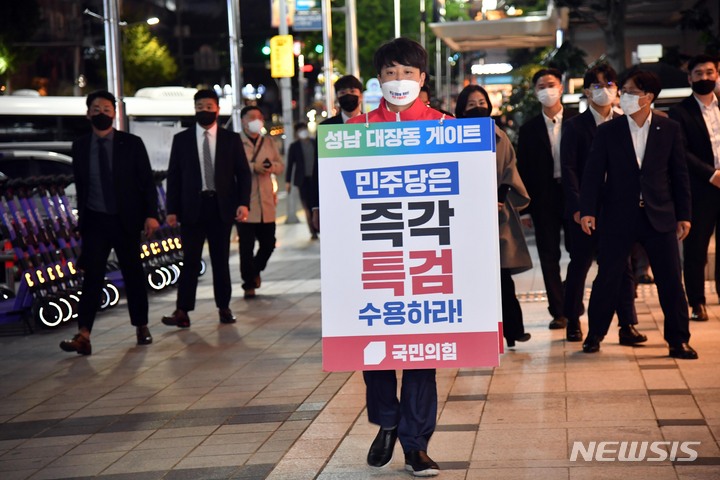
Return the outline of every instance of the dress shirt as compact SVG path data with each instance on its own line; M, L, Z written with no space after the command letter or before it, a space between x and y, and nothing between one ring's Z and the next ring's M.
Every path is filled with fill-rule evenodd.
M596 111L592 105L589 106L589 107L592 114L594 118L596 125L597 126L610 120L613 118L613 111L611 108L608 115L604 117L597 111Z
M642 126L638 126L631 116L626 115L629 125L633 144L636 156L636 160L639 168L641 169L646 149L646 145L652 117L652 113L649 113L648 116Z
M716 169L720 169L720 112L717 99L713 94L711 103L707 106L696 97L695 98L700 108L708 133L711 142L714 160L714 165Z
M553 178L557 179L561 179L561 171L560 148L563 111L562 109L552 118L548 117L544 112L542 114L544 118L550 141L553 160Z
M207 185L206 181L203 161L204 157L203 152L204 132L208 131L208 140L213 167L214 171L215 161L215 155L217 139L217 121L207 130L198 124L196 124L196 134L199 163L202 181L202 189L207 191Z
M341 115L343 122L343 123L347 123L347 122L351 117L344 112L346 111L341 110Z
M105 202L101 177L99 149L101 148L98 136L94 134L91 136L90 149L89 176L87 204L88 208L96 212L105 213L110 213ZM113 155L114 129L103 138L105 139L104 146L111 169L113 164Z

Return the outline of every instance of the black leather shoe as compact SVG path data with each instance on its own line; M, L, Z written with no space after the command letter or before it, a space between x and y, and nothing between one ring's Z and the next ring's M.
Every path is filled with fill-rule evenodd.
M690 320L697 321L708 321L709 318L707 312L705 304L699 304L692 306L692 311L690 316Z
M67 340L61 341L59 346L63 351L70 352L75 352L81 355L91 355L92 351L90 340L78 332L71 340Z
M252 299L256 298L256 294L254 289L248 289L244 291L244 298L247 299Z
M645 342L647 341L647 337L643 334L637 331L634 325L620 327L618 335L619 337L619 342L621 345L630 346Z
M405 454L405 470L411 472L414 476L421 477L426 477L437 476L439 473L439 466L429 457L425 451L411 451Z
M140 345L147 345L152 344L153 340L148 327L145 325L143 326L139 326L136 328L137 344Z
M636 280L638 284L652 284L654 283L654 279L651 275L647 274L642 274L644 275L639 275Z
M583 334L579 320L568 320L568 324L566 328L566 340L570 342L579 342L583 340Z
M384 467L392 461L394 448L397 437L397 427L390 429L380 429L376 437L372 443L367 456L367 461L368 465L378 468Z
M696 351L687 343L682 343L674 346L670 346L669 351L669 356L673 358L684 359L697 359L698 355Z
M236 323L236 318L232 313L232 312L229 308L225 308L223 309L219 309L219 321L224 324L231 324Z
M555 317L549 324L549 329L562 329L566 328L567 324L567 318L562 316L558 317Z
M178 309L173 312L172 316L164 316L161 320L163 324L170 326L175 326L181 328L186 328L190 327L190 320L188 315L183 311Z
M506 339L506 340L508 347L514 347L516 341L519 342L526 342L530 340L531 338L531 334L529 333L524 333L523 335L515 339Z
M600 344L604 337L602 337L589 333L582 346L583 352L588 353L597 353L600 349Z
M260 288L261 286L261 277L259 274L255 277L254 282L256 288Z

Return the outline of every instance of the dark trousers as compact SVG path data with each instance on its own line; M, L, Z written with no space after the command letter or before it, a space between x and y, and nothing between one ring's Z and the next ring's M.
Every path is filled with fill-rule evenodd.
M110 215L86 210L84 214L82 236L82 250L79 262L84 274L78 313L78 322L79 328L91 331L97 311L100 305L107 261L111 249L115 250L123 277L129 313L132 326L148 325L148 302L145 277L140 255L140 232L128 232L123 229L118 215Z
M683 242L684 265L684 277L688 303L692 306L706 303L706 298L704 293L705 281L705 268L707 261L708 246L714 230L718 229L715 239L716 255L715 273L716 289L720 288L718 282L720 275L718 268L720 256L720 190L711 193L707 192L700 192L696 195L697 189L693 189L692 224L689 234Z
M386 428L397 426L399 439L405 453L415 450L427 451L428 443L435 429L437 412L437 397L436 374L435 369L420 369L416 370L403 370L400 399L397 398L397 379L395 370L364 371L363 375L366 385L366 397L368 416L370 422Z
M181 230L183 253L183 265L178 284L176 308L188 312L194 310L195 306L197 285L201 262L203 246L207 238L212 270L214 296L217 308L221 309L228 308L232 292L232 288L229 267L229 255L230 235L232 228L232 223L221 221L216 196L201 196L201 213L199 222L194 224L181 223Z
M585 234L577 222L571 221L568 225L567 232L570 237L570 261L567 268L564 297L564 316L573 322L577 322L582 314L586 278L595 256L597 249L597 234L590 236ZM619 327L638 324L634 303L635 283L629 258L622 276L620 289L615 303Z
M603 336L607 333L615 307L615 301L618 297L623 273L627 267L627 259L635 240L643 245L647 253L654 274L660 302L664 317L664 339L671 345L688 342L690 337L688 308L682 283L681 266L676 231L659 232L652 227L642 208L636 223L625 233L615 232L607 233L600 230L598 266L598 273L593 285L589 306L589 334Z
M299 188L299 194L303 208L305 212L307 224L311 235L315 235L319 232L315 228L312 223L312 210L310 205L311 185L311 180L307 179Z
M567 223L563 217L564 201L561 183L554 183L549 185L547 194L540 203L534 203L531 212L540 264L548 299L548 309L550 314L554 319L563 315L563 287L560 264L561 256L561 230L565 230L565 247L568 251Z
M256 288L255 279L266 267L269 259L275 247L276 241L275 233L277 225L273 222L269 223L246 223L237 223L237 228L239 239L240 269L241 275L243 281L242 288L245 290L251 290ZM255 254L255 243L257 240L259 247Z
M501 299L502 311L503 333L504 338L510 340L516 340L525 334L522 310L516 295L514 282L509 269L501 269Z

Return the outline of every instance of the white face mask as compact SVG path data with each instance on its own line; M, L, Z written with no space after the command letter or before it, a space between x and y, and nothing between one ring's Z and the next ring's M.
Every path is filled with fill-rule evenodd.
M637 112L642 108L639 104L639 100L641 96L624 93L620 96L620 107L625 115L631 115Z
M298 133L298 138L301 139L305 139L309 138L309 134L307 130L300 130Z
M250 133L255 134L260 134L264 126L264 122L260 119L256 119L251 121L247 123L247 129Z
M555 105L560 97L560 88L546 88L536 92L536 96L542 105L549 108Z
M420 86L419 82L408 80L395 80L386 82L381 85L383 96L388 103L398 106L403 106L411 104L418 98L420 90Z
M616 97L617 93L617 88L613 87L614 88L608 88L598 89L592 90L592 99L594 103L600 106L606 106L611 104Z

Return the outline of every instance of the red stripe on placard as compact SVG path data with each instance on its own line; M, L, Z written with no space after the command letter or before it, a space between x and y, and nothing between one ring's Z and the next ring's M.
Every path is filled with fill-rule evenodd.
M469 332L465 333L444 333L405 335L390 335L339 337L323 337L323 371L383 370L438 368L483 367L493 367L499 365L500 342L498 332Z

